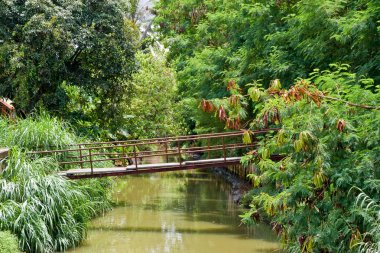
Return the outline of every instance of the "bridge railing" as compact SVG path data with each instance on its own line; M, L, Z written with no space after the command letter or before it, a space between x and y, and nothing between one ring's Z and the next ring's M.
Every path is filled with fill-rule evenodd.
M31 156L51 155L55 156L58 160L63 169L79 167L82 168L90 168L92 174L94 168L108 166L119 166L138 169L138 165L144 162L159 163L164 163L177 162L181 167L183 162L193 159L200 155L207 159L214 158L222 158L226 162L231 153L239 152L243 153L256 146L255 135L260 134L267 133L276 129L264 129L266 130L251 131L253 141L248 144L242 142L242 136L246 131L240 131L172 137L156 138L150 139L104 142L82 143L71 145L64 149L41 150L29 152ZM104 162L109 163L104 166Z

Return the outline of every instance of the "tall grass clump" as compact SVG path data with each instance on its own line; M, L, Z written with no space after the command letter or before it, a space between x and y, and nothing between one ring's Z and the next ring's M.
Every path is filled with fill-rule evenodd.
M45 113L40 113L25 119L19 119L12 121L0 117L0 146L11 148L10 157L1 163L6 163L6 168L0 176L0 230L10 231L18 237L19 249L28 252L44 252L64 251L79 244L86 236L86 224L93 216L110 209L110 196L109 192L111 181L107 179L98 179L71 181L56 174L60 168L57 161L57 157L29 157L25 151L38 149L59 148L78 142L80 138L74 134L70 126L56 118L51 117Z
M366 183L367 187L366 188L367 192L373 190L371 195L376 196L372 198L365 192L361 189L357 188L360 193L357 195L355 204L356 208L354 210L357 216L361 217L363 224L366 228L366 232L361 235L357 238L354 238L355 245L351 246L358 246L359 252L372 253L376 253L380 252L380 197L379 199L380 191L380 180L368 180Z
M41 158L31 161L20 151L13 149L6 169L3 173L0 182L1 189L0 196L0 230L9 230L18 236L21 249L28 252L44 252L63 251L80 243L86 237L86 224L98 211L103 211L109 207L109 203L106 198L106 188L99 183L92 187L88 184L67 180L53 173L59 170L58 165L52 158Z
M5 118L0 119L0 126L3 130L0 134L0 144L12 146L16 146L27 149L42 149L61 148L67 145L75 143L79 141L79 139L68 124L56 118L50 116L44 112L32 115L25 119L20 119L15 122L11 122Z

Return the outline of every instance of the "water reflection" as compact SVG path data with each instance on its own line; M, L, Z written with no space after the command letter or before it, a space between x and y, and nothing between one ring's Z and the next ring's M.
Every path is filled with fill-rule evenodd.
M262 226L249 229L242 225L238 216L242 211L231 201L230 186L211 174L199 171L160 174L154 174L146 176L127 177L118 179L114 195L117 207L106 215L95 220L91 224L88 239L82 246L72 251L77 253L88 252L113 252L150 253L175 253L180 252L193 253L268 252L272 252L279 248L276 237L268 227Z

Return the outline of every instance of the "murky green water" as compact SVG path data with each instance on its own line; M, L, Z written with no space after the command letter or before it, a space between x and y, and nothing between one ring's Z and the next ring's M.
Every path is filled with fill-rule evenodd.
M139 253L235 253L274 252L279 246L276 237L268 227L263 225L248 230L244 225L240 225L239 215L242 211L232 201L229 186L221 179L212 174L200 171L192 171L190 172L168 173L161 173L143 176L130 176L118 179L117 187L114 196L118 206L104 216L96 219L91 223L88 238L81 247L70 252L79 253L118 252Z

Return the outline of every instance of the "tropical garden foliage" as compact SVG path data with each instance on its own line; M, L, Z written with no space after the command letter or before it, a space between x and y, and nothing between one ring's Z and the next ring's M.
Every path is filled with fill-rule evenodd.
M359 78L366 77L373 78L377 84L380 80L380 30L380 2L375 0L341 0L337 1L321 0L297 0L293 1L277 0L233 0L190 0L176 1L160 0L156 7L157 13L156 24L163 40L170 49L169 58L175 65L177 75L179 92L182 98L210 99L223 97L228 95L224 85L233 78L243 90L246 84L259 79L266 87L273 79L280 79L285 87L289 87L297 77L306 78L315 68L327 69L331 63L344 63L350 65L349 70ZM200 126L208 121L198 122L196 118L195 123Z
M130 78L136 66L134 55L137 49L139 36L137 27L127 18L129 4L117 1L14 1L0 0L0 95L12 99L18 111L27 114L37 107L43 107L55 115L62 116L90 131L100 132L99 128L107 128L111 132L117 131L116 124L123 120L124 112L122 112L124 100L128 94L128 84L125 80Z
M139 70L132 75L131 85L131 96L126 110L129 114L125 129L132 135L134 139L143 138L153 138L159 136L172 136L184 132L178 111L181 107L175 103L178 101L177 94L177 87L175 74L173 70L167 66L167 62L163 51L157 48L151 48L151 52L139 52L136 56Z
M175 75L168 65L162 52L145 51L137 54L140 44L138 1L26 1L0 0L0 97L10 98L20 117L10 119L0 118L0 147L11 147L11 156L0 163L7 165L0 177L0 230L9 231L20 239L12 244L13 238L4 232L1 239L10 244L3 252L18 244L20 250L28 252L46 252L63 251L80 243L86 237L86 223L94 216L110 208L109 196L111 180L94 180L68 181L56 175L59 169L56 157L32 157L25 152L36 149L64 148L70 144L97 139L116 139L152 137L158 135L171 135L180 131L174 107L176 88Z
M269 219L274 230L278 233L288 252L376 252L380 251L379 244L380 164L380 86L374 84L372 79L357 79L357 75L346 72L347 66L334 65L332 70L313 72L310 78L297 80L289 89L284 89L278 79L274 80L266 90L260 83L250 84L246 95L242 93L237 86L230 88L232 95L226 99L204 101L203 110L216 111L219 119L226 123L226 128L235 128L240 117L247 129L243 140L248 143L254 140L258 142L259 148L247 154L242 161L244 165L255 164L256 172L250 175L254 189L246 200L251 207L250 211L242 215L243 221L249 224L262 220ZM249 99L256 118L246 118L241 112L244 104L248 104ZM261 129L274 128L273 133L263 136L253 136L249 129ZM279 154L284 157L278 163L270 159L270 154Z
M57 161L52 157L38 157L33 159L24 152L33 148L61 147L74 143L80 139L72 133L69 126L56 119L44 114L40 114L15 122L0 117L0 146L13 147L10 158L1 162L7 164L0 177L0 230L10 231L18 237L20 249L27 252L46 252L63 251L80 243L86 237L86 224L94 216L111 208L109 195L110 180L88 180L75 182L66 180L55 173L59 170Z
M156 6L158 16L155 22L169 50L169 59L176 68L179 93L184 104L201 107L202 111L190 110L182 115L188 116L186 123L196 132L209 131L213 129L247 129L243 141L259 141L259 149L248 154L242 161L244 165L255 164L256 172L250 176L254 188L245 201L252 209L241 217L248 224L268 219L289 252L379 252L379 230L380 174L379 166L380 116L380 68L380 2L372 0L359 1L353 0L332 1L324 0L269 1L251 0L247 1L201 0L170 1L162 0ZM273 128L278 129L264 137L252 136L249 129ZM271 154L281 154L284 158L277 163L269 159ZM215 114L216 118L204 117L207 113Z
M249 153L243 160L243 164L255 164L256 172L250 176L254 188L246 199L251 209L241 217L247 224L268 219L283 242L285 249L291 252L380 252L380 190L379 186L380 96L380 0L233 0L204 0L158 1L154 10L156 33L168 49L167 53L157 49L154 37L141 41L147 35L139 31L138 0L80 0L41 1L33 0L0 0L0 96L12 99L22 119L0 119L0 146L13 148L5 170L0 177L0 230L10 232L0 232L0 250L13 251L17 242L21 251L33 252L53 252L75 246L85 237L87 220L110 207L108 192L110 180L67 181L55 175L59 168L54 157L29 157L24 153L33 148L63 147L87 139L111 139L142 138L171 135L185 132L183 125L195 133L245 128L244 142L258 141L260 149ZM277 128L265 137L253 136L249 129ZM269 159L271 154L281 154L284 158L277 163ZM218 117L209 117L212 112Z

